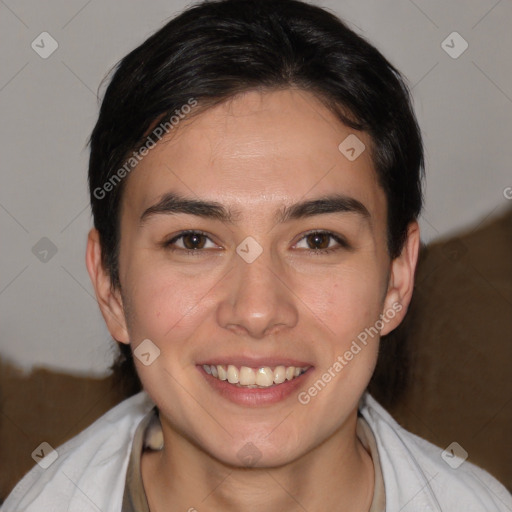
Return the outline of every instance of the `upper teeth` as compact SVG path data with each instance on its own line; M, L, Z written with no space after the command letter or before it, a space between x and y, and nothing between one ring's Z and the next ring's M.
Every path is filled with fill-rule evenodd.
M253 387L259 386L266 387L276 384L282 383L286 380L291 380L304 372L310 367L278 366L274 368L268 367L253 368L242 366L239 368L233 365L203 365L203 369L212 376L221 380L226 380L230 383Z

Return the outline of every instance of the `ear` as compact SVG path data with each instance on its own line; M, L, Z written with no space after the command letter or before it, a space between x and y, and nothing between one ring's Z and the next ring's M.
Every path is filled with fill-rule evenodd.
M128 344L129 338L120 290L113 288L111 279L109 274L103 266L101 257L102 250L98 231L94 228L89 231L86 253L86 264L89 275L95 290L96 297L102 314L111 335L117 341Z
M407 239L400 255L392 261L387 293L384 301L382 315L387 319L380 333L381 336L386 335L398 326L404 318L411 300L414 287L414 276L418 257L420 242L420 230L417 221L414 221L409 224L408 229Z

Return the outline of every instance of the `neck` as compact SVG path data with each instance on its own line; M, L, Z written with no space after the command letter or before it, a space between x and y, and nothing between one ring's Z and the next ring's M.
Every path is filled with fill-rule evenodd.
M298 459L280 467L250 468L240 468L226 465L212 457L177 433L163 427L165 443L164 449L158 452L145 452L141 467L144 485L151 512L170 511L192 511L205 512L222 510L227 512L243 510L249 512L279 512L283 510L294 512L319 512L328 509L344 512L356 510L368 511L372 501L374 485L374 468L371 458L358 439L355 432L357 417L355 413L342 427L320 445L312 449Z

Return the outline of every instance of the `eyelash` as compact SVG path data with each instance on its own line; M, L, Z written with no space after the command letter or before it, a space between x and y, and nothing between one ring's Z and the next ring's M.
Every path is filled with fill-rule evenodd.
M321 230L313 230L304 234L297 243L300 242L309 236L318 234L323 235L327 235L336 241L340 245L337 247L330 247L323 249L305 249L306 252L311 255L323 255L332 253L341 249L351 249L351 247L344 238L329 231ZM165 249L173 252L178 250L192 256L199 256L203 251L203 249L185 249L173 247L174 244L180 239L187 235L193 234L203 236L211 240L207 233L196 230L185 230L162 244Z
M195 256L199 256L203 250L199 249L194 249L192 250L188 249L176 248L172 246L178 240L182 238L187 235L193 234L203 236L209 239L210 238L207 233L201 231L195 230L186 230L179 233L178 235L163 243L163 247L168 250L173 252L178 250L185 253L187 255Z
M306 249L307 253L313 255L323 255L332 253L338 251L342 249L350 250L352 248L346 240L346 239L329 231L323 230L313 230L304 234L297 243L305 239L309 236L314 235L326 235L337 242L340 245L333 247L329 247L325 249Z

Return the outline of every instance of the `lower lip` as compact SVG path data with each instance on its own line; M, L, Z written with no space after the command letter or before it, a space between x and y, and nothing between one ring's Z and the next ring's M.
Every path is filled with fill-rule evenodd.
M239 405L254 407L274 404L286 399L301 387L313 369L312 367L298 377L266 388L251 388L241 387L231 384L227 381L223 381L206 373L202 366L196 366L211 387L225 398Z

